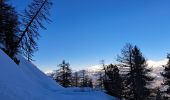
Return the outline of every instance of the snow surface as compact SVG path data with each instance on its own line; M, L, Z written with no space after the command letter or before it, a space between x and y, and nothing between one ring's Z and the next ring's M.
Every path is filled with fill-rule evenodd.
M64 88L51 79L38 69L36 66L29 62L24 59L23 57L19 56L18 57L20 60L20 64L19 66L14 63L5 53L0 50L0 100L116 100L116 99L104 93L99 91L95 91L91 89L71 88Z

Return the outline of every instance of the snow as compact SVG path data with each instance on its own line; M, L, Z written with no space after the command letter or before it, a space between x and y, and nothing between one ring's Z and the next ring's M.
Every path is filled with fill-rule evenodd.
M116 99L102 92L93 90L94 89L90 89L74 88L76 87L71 88L67 88L67 89L62 87L54 81L47 76L42 72L33 64L25 60L22 56L18 56L18 57L20 60L20 64L19 66L14 63L5 53L0 50L0 96L0 100L116 100Z

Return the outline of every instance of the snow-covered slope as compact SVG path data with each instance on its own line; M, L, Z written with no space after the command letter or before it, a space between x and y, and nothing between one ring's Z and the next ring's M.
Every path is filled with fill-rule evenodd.
M74 89L66 89L62 87L48 77L43 73L35 66L29 62L24 59L23 57L19 56L18 57L20 60L20 64L19 66L14 63L7 55L0 50L0 100L114 100L114 98L105 94L105 93L94 91L88 91L82 92L78 90L75 91Z

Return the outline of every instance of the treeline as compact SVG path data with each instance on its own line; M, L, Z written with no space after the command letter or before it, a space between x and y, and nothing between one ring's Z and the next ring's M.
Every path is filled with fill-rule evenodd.
M168 100L170 99L169 94L170 96L170 54L167 55L168 62L167 65L163 66L165 70L160 74L162 75L164 79L162 85L159 87L154 88L154 77L150 74L152 73L152 69L147 65L147 61L141 51L136 45L134 46L130 44L126 44L124 48L121 50L121 54L117 58L117 62L118 60L119 64L113 64L105 65L103 60L102 63L102 70L98 72L97 73L98 78L94 84L91 78L88 76L88 72L85 71L87 70L83 70L76 72L72 72L72 71L69 64L64 61L60 64L58 66L58 70L55 71L57 72L52 74L54 75L51 75L56 81L57 82L64 87L89 87L98 89L106 91L108 94L118 98L121 100L123 99L128 100Z
M86 70L81 70L77 72L72 72L71 68L70 67L69 63L66 63L64 59L61 64L58 65L58 69L52 74L50 76L58 83L62 86L66 88L69 87L88 87L93 88L92 80L89 76Z
M151 76L152 69L148 67L146 59L143 55L139 48L128 43L122 50L120 56L118 56L117 61L120 63L116 65L111 64L106 66L103 62L103 70L99 73L99 77L97 81L98 83L98 87L107 91L107 93L111 95L121 99L132 100L154 100L152 99L161 100L166 100L170 99L170 54L167 55L168 62L167 65L163 66L164 68L163 72L161 72L163 79L163 83L159 88L153 89L151 85L153 84L154 77ZM49 0L33 0L28 6L22 13L17 12L14 7L7 2L7 0L0 0L0 48L12 59L19 65L19 61L16 57L18 53L24 55L29 61L33 60L32 57L34 52L38 50L37 44L36 42L40 35L38 31L41 28L46 29L42 22L50 22L49 15L49 9L51 8L52 2ZM85 70L82 70L81 73L75 72L73 73L70 68L68 63L64 61L60 64L56 75L55 80L65 87L75 86L76 87L93 87L92 79L88 75Z
M33 53L38 49L37 44L36 42L39 37L39 31L38 33L39 28L46 29L43 25L43 21L49 22L50 21L48 17L49 13L49 10L52 4L53 3L49 0L32 0L32 1L24 11L23 9L23 13L18 13L12 5L8 4L7 0L0 0L0 49L1 49L12 59L18 64L19 64L19 60L15 56L19 53L23 55L30 61L32 60Z
M146 60L145 58L138 47L130 44L128 44L122 49L120 57L119 55L117 59L117 61L121 64L117 65L113 65L111 64L107 66L104 66L105 76L104 80L103 78L104 88L107 90L108 94L115 96L121 99L132 100L153 100L154 96L154 92L152 88L151 87L151 83L152 83L154 79L150 74L152 70L147 66Z
M116 65L111 64L109 65L105 65L103 62L103 71L99 72L101 73L102 72L105 74L101 74L98 80L99 80L100 87L107 91L107 93L120 99L131 100L170 100L170 54L167 55L167 57L168 61L166 65L162 66L164 68L163 72L160 72L160 73L163 78L162 84L158 87L155 87L154 85L155 83L154 82L155 78L151 75L152 71L151 67L147 65L147 61L146 59L139 48L135 45L134 47L132 44L126 44L124 48L121 51L121 56L120 54L117 58L117 62L118 60L119 64L114 64Z

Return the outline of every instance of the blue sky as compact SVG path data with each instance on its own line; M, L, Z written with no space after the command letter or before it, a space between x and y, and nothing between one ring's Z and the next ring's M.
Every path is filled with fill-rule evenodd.
M58 64L64 59L70 63L72 68L82 68L99 64L99 60L104 59L108 63L115 62L117 55L120 54L120 51L126 43L131 43L138 46L140 48L147 59L157 60L161 60L165 58L167 53L170 52L170 46L169 42L170 32L170 0L53 0L54 4L51 10L51 15L50 17L53 22L49 24L46 24L47 30L40 30L41 37L38 41L39 51L35 53L35 57L33 58L37 61L33 62L41 69L44 70L55 69ZM12 0L10 3L16 7L19 12L22 12L22 9L31 1L29 0Z

